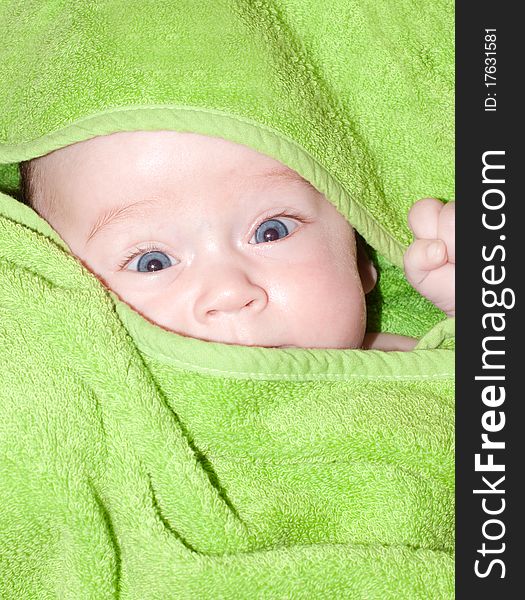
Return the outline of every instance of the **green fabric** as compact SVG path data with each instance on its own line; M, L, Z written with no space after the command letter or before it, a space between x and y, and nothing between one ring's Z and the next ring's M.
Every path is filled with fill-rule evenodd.
M453 598L454 500L454 354L451 345L453 323L408 286L401 271L403 250L411 240L405 217L412 202L423 196L453 199L453 3L291 0L127 1L0 0L0 164L0 298L0 596L8 598ZM247 348L186 338L153 325L123 304L77 261L49 225L19 201L16 163L97 134L139 129L171 129L219 136L250 146L294 168L328 197L366 239L380 272L379 286L370 296L369 327L422 338L413 352Z

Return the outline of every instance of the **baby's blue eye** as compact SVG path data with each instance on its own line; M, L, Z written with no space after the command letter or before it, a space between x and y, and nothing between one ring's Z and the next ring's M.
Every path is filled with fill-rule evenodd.
M281 220L275 219L270 219L260 224L255 233L255 243L259 243L270 242L281 239L289 235L289 230L285 223Z
M165 253L158 251L151 251L142 255L137 262L137 271L142 272L153 272L168 268L172 266L172 261Z

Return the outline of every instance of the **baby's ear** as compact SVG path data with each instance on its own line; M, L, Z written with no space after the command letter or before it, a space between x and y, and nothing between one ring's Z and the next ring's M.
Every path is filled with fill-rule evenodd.
M356 233L356 243L357 265L364 293L367 294L373 289L377 281L377 272L373 263L367 254L365 248L365 244L360 235Z

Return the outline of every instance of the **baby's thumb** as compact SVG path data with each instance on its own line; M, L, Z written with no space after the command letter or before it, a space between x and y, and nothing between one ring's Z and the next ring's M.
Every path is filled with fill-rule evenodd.
M442 266L447 262L447 256L446 245L442 240L436 239L419 239L412 243L405 253L404 258L404 266L407 279L417 290L417 286L425 280L429 273Z

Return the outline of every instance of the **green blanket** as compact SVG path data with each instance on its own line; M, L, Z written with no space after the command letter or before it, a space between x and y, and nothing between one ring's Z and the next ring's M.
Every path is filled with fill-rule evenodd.
M451 2L340 0L216 0L198 3L193 0L120 1L0 0L0 196L0 594L1 598L449 598L454 591L454 381L453 322L406 285L401 268L403 251L411 240L405 217L412 202L423 196L453 199L453 6ZM191 131L241 142L294 168L329 198L367 241L380 272L379 284L369 299L369 329L416 336L421 340L413 352L281 349L233 346L183 337L153 325L116 298L69 253L66 245L43 219L19 201L17 163L80 140L116 131L156 129Z

